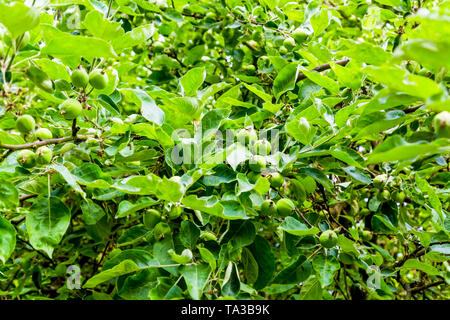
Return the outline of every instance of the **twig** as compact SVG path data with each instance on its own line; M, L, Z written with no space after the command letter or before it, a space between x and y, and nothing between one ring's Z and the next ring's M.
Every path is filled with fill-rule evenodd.
M313 71L319 72L324 71L330 69L331 67L330 63L325 63L327 64L320 65L310 70ZM351 60L347 58L342 60L340 60L333 63L343 66L344 66ZM298 82L307 78L305 74L304 73L300 73L297 78L297 82Z
M441 280L439 281L425 285L418 287L410 289L411 293L421 292L420 291L428 289L428 288L437 286L445 283L445 281L443 280Z
M20 145L18 145L0 144L0 148L8 149L13 150L18 150L25 149L34 148L45 145L52 144L58 144L66 142L74 139L74 136L65 136L67 137L48 139L34 142ZM77 134L76 139L82 140L86 140L91 136L87 135L78 135Z
M306 218L302 213L297 207L294 207L294 209L300 216L308 225L310 228L314 227ZM277 189L276 188L277 193L281 196L279 197L286 198L278 189Z

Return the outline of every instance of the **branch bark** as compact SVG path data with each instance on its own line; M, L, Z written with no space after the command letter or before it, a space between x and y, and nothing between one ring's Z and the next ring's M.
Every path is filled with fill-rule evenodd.
M18 150L25 149L34 148L45 145L52 144L58 144L66 142L74 139L76 137L72 136L65 136L67 137L48 139L34 142L20 145L18 145L0 144L0 148L8 149L13 150ZM82 140L86 140L90 137L87 135L78 135L77 134L76 139Z
M320 65L310 70L313 71L319 72L324 71L330 69L331 67L330 63L325 63L327 64ZM346 58L345 59L334 62L334 63L339 65L344 66L349 62L350 62L350 59ZM297 82L298 82L307 78L305 74L304 73L300 73L297 78Z

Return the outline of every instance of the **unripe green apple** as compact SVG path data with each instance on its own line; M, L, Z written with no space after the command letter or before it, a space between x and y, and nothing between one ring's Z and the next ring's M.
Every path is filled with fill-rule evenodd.
M403 203L405 200L406 196L405 192L401 191L397 192L395 192L394 199L395 201L399 203Z
M277 207L274 201L266 199L261 205L261 214L265 216L270 216L272 217L276 215L277 213Z
M35 166L36 164L36 155L33 151L26 149L25 150L21 150L17 155L16 159L20 166L24 167L25 168L31 168Z
M330 248L334 247L337 243L338 239L337 234L332 230L326 230L320 235L319 240L322 246L326 248Z
M264 157L259 155L256 155L252 157L249 162L249 167L252 171L257 172L261 172L262 169L266 168L266 161Z
M287 54L288 53L288 49L283 45L279 48L279 53L283 55Z
M301 43L305 41L309 35L309 33L306 29L302 27L298 27L297 30L296 28L292 34L292 36L297 43Z
M380 174L382 175L377 175L373 180L372 182L374 186L375 187L379 188L383 186L387 181L388 180L388 176L385 174Z
M35 121L33 117L29 115L23 115L18 118L16 122L16 129L20 132L24 134L27 134L35 130Z
M84 88L88 85L89 81L89 76L87 72L84 68L80 66L80 67L72 72L71 77L71 81L74 87L77 88Z
M67 120L72 120L76 118L81 115L82 111L82 106L80 102L78 100L74 99L67 99L59 106L60 112L64 117Z
M237 137L238 142L244 145L246 145L253 144L257 139L257 135L256 131L252 128L246 128L242 129L238 132Z
M253 151L255 154L264 155L269 155L271 151L271 146L270 142L264 139L262 140L258 140L254 143L253 147Z
M369 241L371 240L373 235L371 234L373 233L367 230L363 230L361 233L361 236L364 241Z
M444 111L434 117L433 122L433 124L434 130L437 136L441 138L445 138L450 139L450 112Z
M181 207L177 206L172 206L169 211L168 213L168 217L170 220L174 220L180 217L183 211L183 209Z
M382 198L382 199L386 200L390 199L390 195L391 195L389 191L390 190L384 189L381 194Z
M164 45L163 43L159 41L155 41L152 46L152 51L155 53L162 53L164 50Z
M53 137L52 133L49 129L45 128L40 128L36 130L35 134L36 138L39 138L41 140L45 140L54 138Z
M153 233L156 239L160 239L163 238L171 233L171 229L169 225L167 223L163 222L160 222L156 224L153 230Z
M37 163L42 165L47 164L48 164L51 162L53 154L52 150L46 146L41 146L41 147L37 149L36 153L37 157Z
M295 40L291 37L286 38L283 42L283 45L286 49L290 51L291 50L295 48L296 44Z
M275 172L271 174L269 180L270 183L273 188L278 188L282 186L284 182L284 178L280 173L276 172Z
M106 73L102 70L93 70L89 75L89 82L93 88L100 90L106 88L108 81L108 77Z
M148 211L144 213L143 218L143 222L146 227L151 229L151 228L155 227L155 225L161 221L161 213L158 211L154 209L149 209Z
M295 207L294 203L289 199L285 198L281 198L283 199L278 200L276 204L278 214L282 217L285 217L291 215Z

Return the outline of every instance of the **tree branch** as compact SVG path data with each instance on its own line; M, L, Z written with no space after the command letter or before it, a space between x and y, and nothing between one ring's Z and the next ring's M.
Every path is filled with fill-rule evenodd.
M446 281L443 280L439 281L425 285L419 287L413 288L411 289L411 293L414 293L419 292L423 290L425 290L431 287L437 286L446 283L444 282Z
M319 72L324 71L330 69L331 67L330 63L325 63L327 64L320 65L310 70L313 71ZM334 62L334 63L339 65L344 66L351 60L347 58L345 58L345 59ZM297 82L298 82L307 78L305 74L304 73L300 73L297 78Z
M18 145L0 144L0 148L8 149L13 150L18 150L25 149L34 148L45 145L52 144L58 144L66 142L74 139L76 137L72 136L65 136L67 137L48 139L34 142L20 145ZM91 136L85 135L78 135L77 134L76 139L82 140L86 140Z

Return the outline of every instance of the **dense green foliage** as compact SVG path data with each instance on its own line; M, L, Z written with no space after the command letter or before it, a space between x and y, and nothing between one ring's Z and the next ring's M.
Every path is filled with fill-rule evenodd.
M135 0L31 0L15 2L0 0L0 299L449 299L450 291L449 139L450 135L450 1L404 0L344 0L322 1L252 0L181 0L161 1Z

